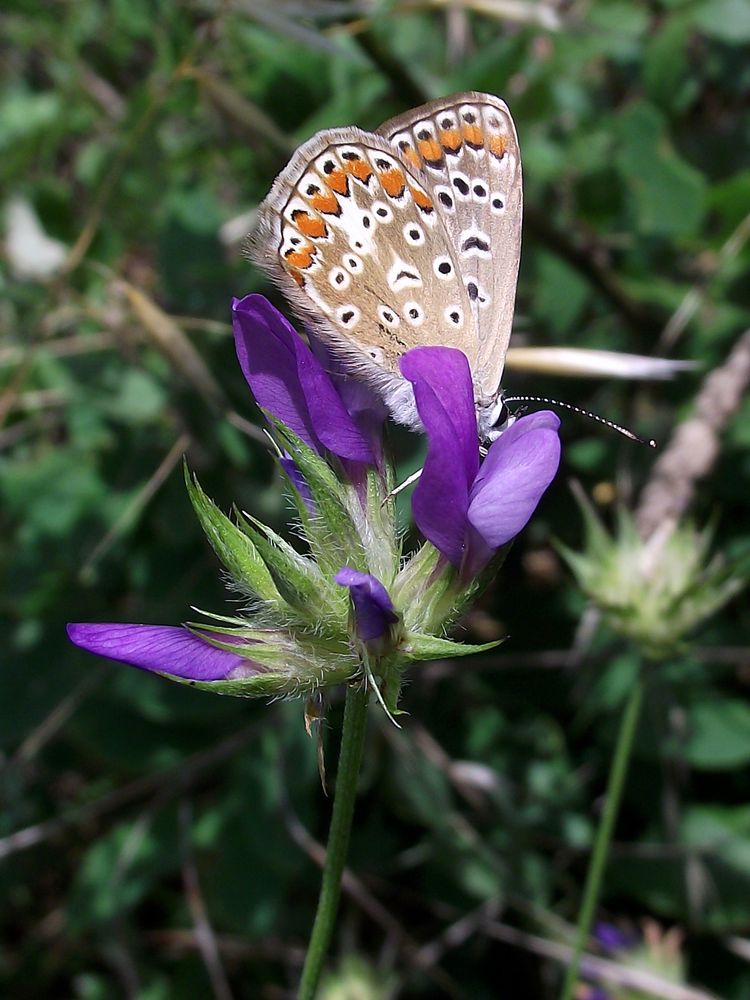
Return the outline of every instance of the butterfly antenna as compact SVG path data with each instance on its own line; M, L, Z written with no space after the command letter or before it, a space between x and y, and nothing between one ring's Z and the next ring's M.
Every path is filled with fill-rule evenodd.
M652 448L657 448L656 440L652 439L646 439L636 434L627 428L611 420L605 418L591 411L579 407L573 404L547 397L522 395L518 396L504 397L504 403L525 402L539 402L563 408L591 419L619 433L629 439Z

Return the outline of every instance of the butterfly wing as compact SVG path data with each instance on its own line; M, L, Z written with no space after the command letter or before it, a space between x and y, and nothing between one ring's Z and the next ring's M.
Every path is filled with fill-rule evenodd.
M377 132L386 137L438 208L456 253L472 311L472 329L478 341L471 350L464 349L472 362L475 383L485 400L494 400L499 387L512 327L521 244L522 198L522 177L520 153L514 124L505 102L491 95L471 91L434 101L388 121Z
M400 377L399 357L416 345L439 344L463 349L474 367L478 361L470 298L461 276L458 254L431 193L409 165L401 160L385 138L353 128L322 131L303 145L278 177L259 211L258 223L250 245L252 256L281 287L300 316L341 359L348 373L369 382L382 394L398 421L418 426L410 386Z

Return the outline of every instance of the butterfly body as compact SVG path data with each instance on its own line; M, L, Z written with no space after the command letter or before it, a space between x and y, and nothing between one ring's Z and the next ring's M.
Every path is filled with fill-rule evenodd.
M463 350L472 369L480 437L488 440L497 435L496 420L502 408L501 377L512 324L521 239L522 189L520 154L514 126L506 105L494 96L470 92L432 102L387 122L374 134L352 127L325 130L304 143L278 177L259 211L259 222L251 244L253 257L280 286L303 321L338 358L346 373L369 384L385 401L397 421L419 427L412 389L400 374L399 358L415 346L448 346Z

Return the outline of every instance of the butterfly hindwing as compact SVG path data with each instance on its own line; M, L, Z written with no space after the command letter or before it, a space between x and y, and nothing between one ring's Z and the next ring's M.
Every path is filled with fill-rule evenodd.
M473 350L477 365L472 364L475 381L485 397L494 398L498 390L512 326L521 241L522 183L520 152L513 122L505 103L491 95L469 92L435 101L390 120L378 129L414 172L438 208L456 254L473 313L473 331L478 340Z

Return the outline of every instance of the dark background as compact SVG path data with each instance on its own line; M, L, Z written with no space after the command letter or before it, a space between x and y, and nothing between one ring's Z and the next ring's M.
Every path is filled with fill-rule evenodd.
M66 620L180 623L192 606L226 608L220 570L192 514L178 466L184 449L208 493L226 510L235 502L283 531L288 509L268 455L227 413L256 416L236 363L228 323L230 296L271 289L239 252L251 213L296 145L320 128L353 123L368 128L423 100L468 88L500 94L512 108L523 150L527 207L515 343L572 344L691 358L703 368L671 383L644 385L507 375L509 389L562 396L665 442L690 405L704 373L719 365L747 323L750 214L750 4L742 0L548 4L536 3L176 2L9 2L1 14L0 174L7 217L11 198L32 205L49 237L73 250L64 273L29 275L10 236L0 270L0 615L0 783L0 981L8 998L278 998L294 987L313 914L319 877L314 856L330 817L298 703L268 705L210 697L87 655L65 640ZM601 626L571 658L588 606L551 544L581 545L582 521L567 484L577 477L609 523L617 502L633 506L655 454L570 416L564 420L564 468L463 634L475 641L511 634L493 657L414 667L404 694L402 732L373 709L351 854L361 891L343 900L326 997L373 997L552 998L560 987L553 947L570 941L617 725L638 652ZM705 625L683 653L655 666L598 915L626 931L631 943L612 957L620 966L635 962L732 1000L750 996L750 664L747 605L741 596ZM747 548L750 411L746 402L726 431L713 476L700 484L692 513L699 525L716 519L716 549L728 556ZM398 436L403 473L419 463L419 440ZM341 703L335 697L325 733L333 770ZM610 997L665 996L624 990L610 987ZM469 915L451 940L442 932Z

